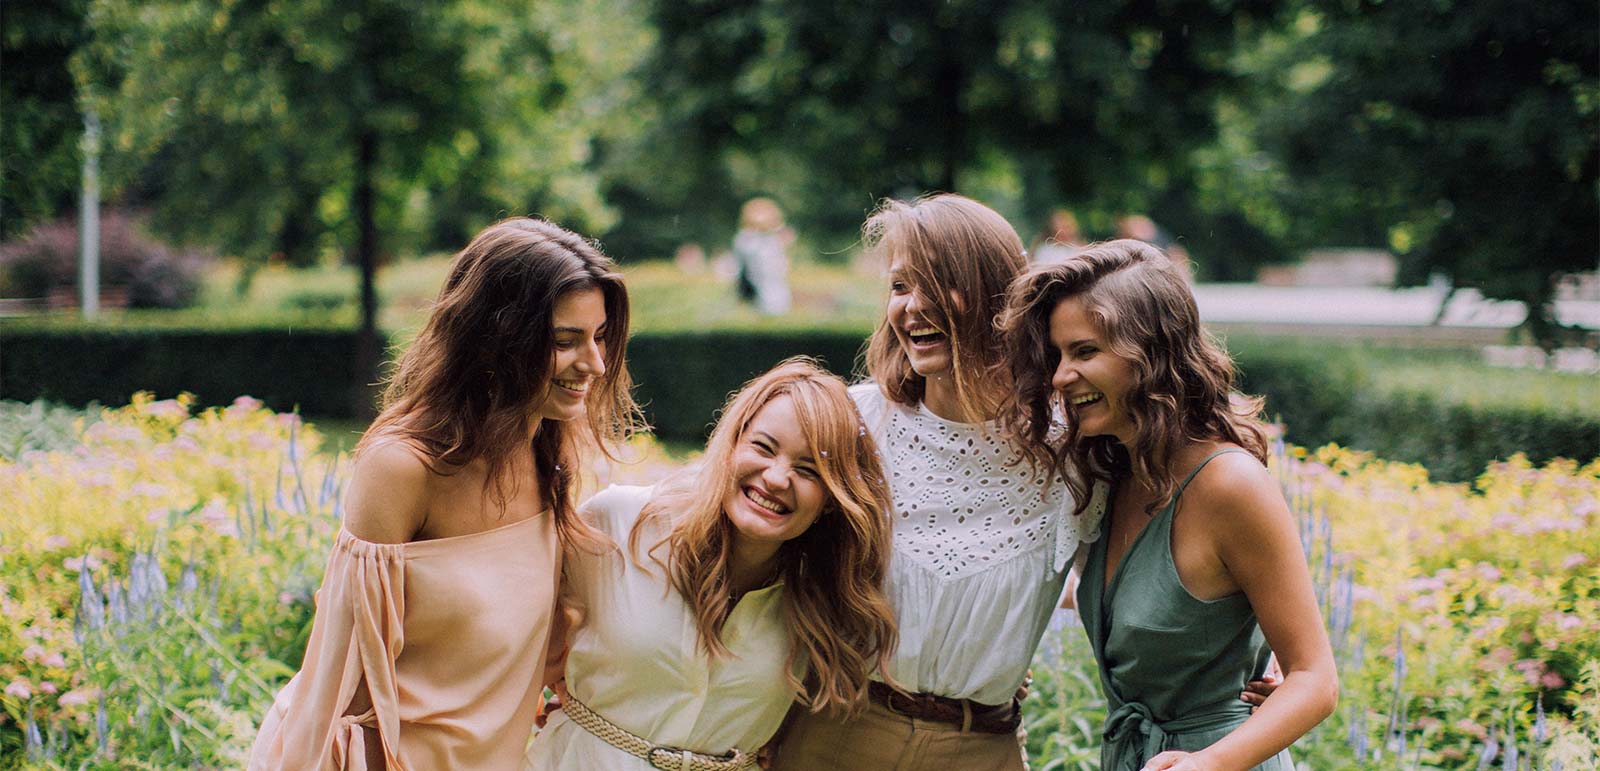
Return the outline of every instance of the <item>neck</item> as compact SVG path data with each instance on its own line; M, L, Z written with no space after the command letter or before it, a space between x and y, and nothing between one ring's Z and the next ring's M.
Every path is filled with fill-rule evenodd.
M942 373L924 378L923 404L937 416L946 420L965 423L978 422L982 418L970 415L962 406L957 396L957 391L953 373Z
M779 544L762 542L751 542L735 533L729 568L729 580L730 588L736 597L758 588L769 582L776 570Z

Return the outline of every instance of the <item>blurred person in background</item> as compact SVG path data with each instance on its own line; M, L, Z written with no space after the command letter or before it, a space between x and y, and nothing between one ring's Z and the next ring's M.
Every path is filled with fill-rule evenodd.
M1154 246L1174 265L1187 284L1193 282L1193 272L1189 253L1184 245L1159 226L1149 216L1134 213L1121 216L1116 222L1115 235L1116 239L1131 239L1145 242Z
M741 209L739 230L734 237L732 250L738 269L737 280L740 299L751 303L762 313L768 315L782 315L790 309L791 297L788 280L789 264L788 250L795 239L795 233L786 226L782 211L771 198L757 197L746 202Z
M1002 320L1017 395L1002 419L1011 435L1028 438L1031 467L1062 471L1080 502L1093 488L1110 490L1102 537L1088 549L1075 595L1108 703L1100 768L1112 771L1294 771L1286 748L1333 712L1338 694L1336 667L1293 516L1266 464L1267 442L1258 400L1233 393L1233 362L1202 328L1192 294L1176 267L1154 246L1134 239L1095 245L1060 264L1036 267L1012 285ZM1274 687L1246 681L1263 679L1275 651L1285 674Z
M521 762L540 702L563 549L596 538L575 512L576 471L592 453L620 440L638 425L624 360L630 308L622 276L593 243L542 219L514 218L489 226L456 256L428 320L399 361L384 397L384 408L358 444L340 528L316 600L316 612L301 669L277 695L262 723L247 766L254 770L513 768Z
M1050 215L1045 233L1036 241L1030 256L1034 264L1059 262L1081 251L1084 246L1084 242L1077 218L1072 211L1064 208L1056 208Z

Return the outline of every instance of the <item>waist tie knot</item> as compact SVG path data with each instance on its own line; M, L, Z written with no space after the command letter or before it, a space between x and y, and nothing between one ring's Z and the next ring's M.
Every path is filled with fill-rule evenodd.
M1139 771L1145 761L1162 751L1168 734L1145 705L1137 702L1127 702L1108 715L1103 734L1108 749L1114 749L1115 766L1103 771Z
M1158 721L1144 704L1137 702L1124 702L1109 714L1103 732L1105 744L1103 758L1112 761L1103 767L1103 771L1138 771L1152 757L1169 748L1169 738L1179 734L1236 727L1249 717L1249 708L1241 702L1225 702L1170 721Z

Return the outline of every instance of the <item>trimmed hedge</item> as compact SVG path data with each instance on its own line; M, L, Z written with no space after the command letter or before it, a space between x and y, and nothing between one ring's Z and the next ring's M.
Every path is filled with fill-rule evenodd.
M94 401L120 405L136 390L151 390L164 397L188 390L203 404L225 404L240 394L255 396L272 408L328 418L358 417L372 393L355 370L356 333L352 330L309 327L212 330L10 324L0 324L0 398L22 401L42 399L78 406ZM1243 391L1265 395L1269 414L1286 423L1289 441L1313 447L1330 442L1374 452L1385 459L1420 463L1442 480L1473 479L1490 462L1522 451L1537 464L1561 456L1586 462L1600 456L1600 411L1541 408L1537 405L1471 404L1450 396L1449 382L1432 391L1381 388L1375 369L1399 364L1354 347L1281 340L1235 344ZM630 368L647 415L660 437L689 443L703 440L728 394L788 355L818 356L828 368L849 378L866 335L865 330L726 330L636 333L630 343Z
M814 332L787 331L777 332L720 330L710 331L635 334L629 341L629 368L636 384L636 394L657 434L674 441L700 441L708 435L717 414L731 392L785 358L796 355L814 356L830 370L849 379L856 356L866 337L866 332L840 331Z
M0 324L0 398L21 401L46 400L80 407L93 401L113 406L127 403L132 394L143 389L165 397L186 391L195 394L201 405L222 405L245 393L280 411L297 409L304 414L332 417L352 417L360 413L362 400L371 398L355 365L358 337L354 330L303 327L212 330L67 326L59 327Z
M1560 456L1586 462L1600 457L1600 413L1515 404L1470 404L1450 396L1451 383L1441 382L1434 391L1381 387L1372 367L1399 366L1350 347L1281 341L1266 345L1242 346L1233 354L1241 372L1241 390L1265 396L1268 414L1285 423L1288 441L1312 447L1330 443L1370 451L1387 460L1417 463L1428 468L1432 477L1449 482L1475 479L1489 463L1521 452L1538 465Z

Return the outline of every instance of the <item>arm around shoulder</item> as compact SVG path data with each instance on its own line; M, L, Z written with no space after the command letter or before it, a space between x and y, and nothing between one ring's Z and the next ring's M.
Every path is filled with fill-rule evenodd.
M402 543L412 540L425 524L428 511L430 478L433 474L425 457L415 448L400 439L376 442L364 450L357 459L345 501L344 527L354 537L374 543Z

